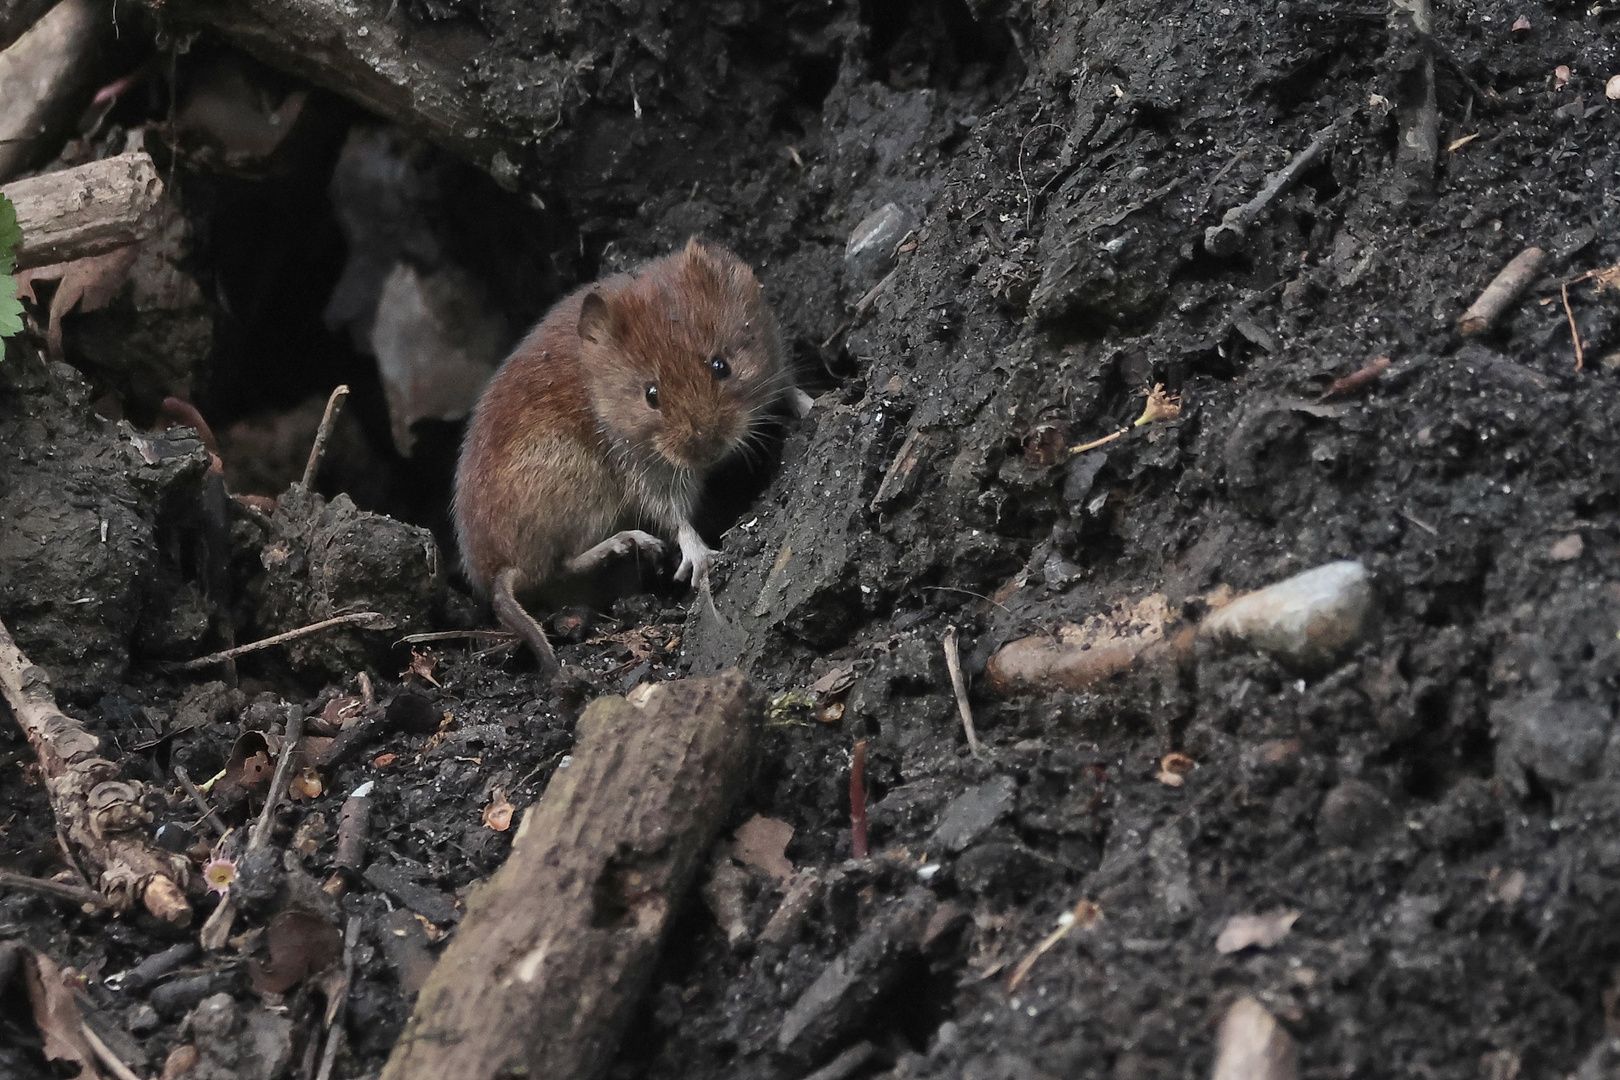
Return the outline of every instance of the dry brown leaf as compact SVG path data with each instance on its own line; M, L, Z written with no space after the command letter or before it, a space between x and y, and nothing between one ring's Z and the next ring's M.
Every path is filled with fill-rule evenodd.
M789 823L755 814L736 831L734 853L736 859L746 865L758 868L784 882L794 873L794 866L785 855L785 849L794 834L794 829Z
M1251 947L1270 948L1287 936L1300 914L1299 910L1280 908L1262 915L1248 914L1235 915L1229 918L1218 935L1216 946L1217 951L1223 954L1230 954Z
M485 826L497 832L507 831L510 827L515 809L508 799L503 789L498 787L492 793L490 802L483 810L482 819Z
M321 712L321 719L336 727L349 727L365 708L363 699L357 696L343 696L334 698L328 701Z
M855 669L848 667L837 667L826 673L810 687L811 692L822 698L828 698L848 691L855 681Z
M82 1080L97 1080L103 1075L98 1069L96 1056L83 1035L83 1021L72 991L67 982L67 973L43 953L30 952L25 962L26 980L35 1023L44 1039L43 1053L47 1060L72 1062L78 1065Z
M290 908L273 916L266 927L265 940L269 953L268 964L255 959L251 964L252 982L259 992L284 993L310 975L323 971L335 963L342 955L342 933L335 924L316 913Z
M76 307L82 312L92 312L107 305L126 281L139 251L139 244L129 244L104 254L25 270L15 275L17 294L35 303L40 303L34 288L36 282L59 281L50 305L47 343L51 358L62 360L62 319Z
M412 648L412 659L408 667L400 673L402 679L411 675L416 675L436 687L441 687L440 683L434 678L433 673L438 660L428 651L419 651Z

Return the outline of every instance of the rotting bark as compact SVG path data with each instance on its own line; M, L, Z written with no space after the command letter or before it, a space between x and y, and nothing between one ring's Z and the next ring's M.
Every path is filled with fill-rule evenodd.
M100 255L144 238L158 227L164 188L151 157L144 152L134 152L14 182L0 189L15 205L22 238L16 253L17 269L24 270Z
M110 10L94 0L63 0L0 54L0 182L48 157L54 140L61 138L60 125L70 119L73 109L83 104L79 97L87 92L102 38L111 34Z
M30 663L0 622L0 690L35 751L60 831L89 872L93 883L116 910L129 910L138 898L153 915L175 926L187 926L193 913L183 894L190 866L184 857L149 848L142 839L149 816L141 806L142 784L115 778L116 766L99 756L99 739L56 707L45 671Z
M539 802L526 814L503 869L472 895L461 928L429 979L383 1073L385 1080L454 1077L466 1080L512 1075L542 1075L558 1080L601 1076L613 1059L620 1034L650 977L669 919L746 779L761 704L744 676L734 669L717 677L640 687L627 698L598 698L581 716L571 765L556 774Z
M484 34L464 22L408 27L404 15L391 7L370 9L324 0L246 0L225 4L204 0L148 0L149 5L170 25L203 24L214 28L237 46L265 62L346 97L386 118L417 132L487 170L502 186L515 187L519 169L513 157L518 143L533 136L532 130L519 135L507 131L489 96L478 89L478 64L489 46ZM532 76L535 88L554 106L553 127L561 121L561 101L569 69L562 58L543 58ZM531 119L543 123L542 108Z

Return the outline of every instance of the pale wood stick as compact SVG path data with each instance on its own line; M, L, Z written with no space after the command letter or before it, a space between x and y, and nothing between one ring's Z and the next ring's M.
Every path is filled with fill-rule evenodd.
M46 673L29 661L0 622L0 690L36 754L59 831L67 847L83 861L93 884L115 910L129 910L138 899L157 917L174 925L187 926L193 913L183 894L190 867L184 857L149 847L144 840L149 816L141 804L144 784L115 778L116 766L99 756L100 740L56 706Z
M337 626L370 623L369 629L387 629L393 626L393 622L381 613L368 611L352 613L334 617L268 637L258 641L234 647L181 663L163 665L165 670L176 671L194 670L230 660L249 653L311 635Z
M1457 322L1458 332L1465 337L1473 337L1485 333L1502 313L1514 302L1535 279L1545 258L1543 249L1532 246L1523 250L1500 271Z
M323 458L339 411L351 389L346 385L338 385L330 394L308 458L302 480L302 486L307 489L311 487Z
M976 757L982 756L971 709L968 699L965 681L960 663L957 626L951 625L945 629L943 641L944 654L959 714L970 751Z
M164 188L152 159L142 151L13 182L0 189L14 203L22 236L17 252L17 269L24 270L100 255L143 239L159 225Z

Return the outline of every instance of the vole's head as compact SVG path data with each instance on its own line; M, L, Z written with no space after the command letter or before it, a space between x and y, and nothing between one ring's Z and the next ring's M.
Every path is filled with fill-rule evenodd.
M612 436L644 451L654 451L678 468L704 472L743 444L765 410L792 385L782 357L778 331L753 271L729 250L693 239L679 252L650 263L627 282L593 290L582 299L578 327L582 367L596 414Z

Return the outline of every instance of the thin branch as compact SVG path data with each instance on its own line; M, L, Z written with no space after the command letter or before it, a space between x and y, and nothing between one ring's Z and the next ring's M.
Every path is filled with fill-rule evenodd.
M338 385L330 394L309 455L301 485L306 489L310 489L323 458L339 411L344 400L350 392L348 385Z
M970 751L976 758L982 755L960 663L957 626L949 625L944 632L943 643L944 654L957 706Z
M76 904L87 904L104 908L113 906L108 899L95 891L79 886L29 876L8 871L0 871L0 890L26 891Z
M380 612L365 611L338 616L291 630L251 643L224 650L185 662L164 666L167 671L184 671L195 670L234 659L249 653L311 635L337 626L372 623L367 629L389 629L394 623Z

